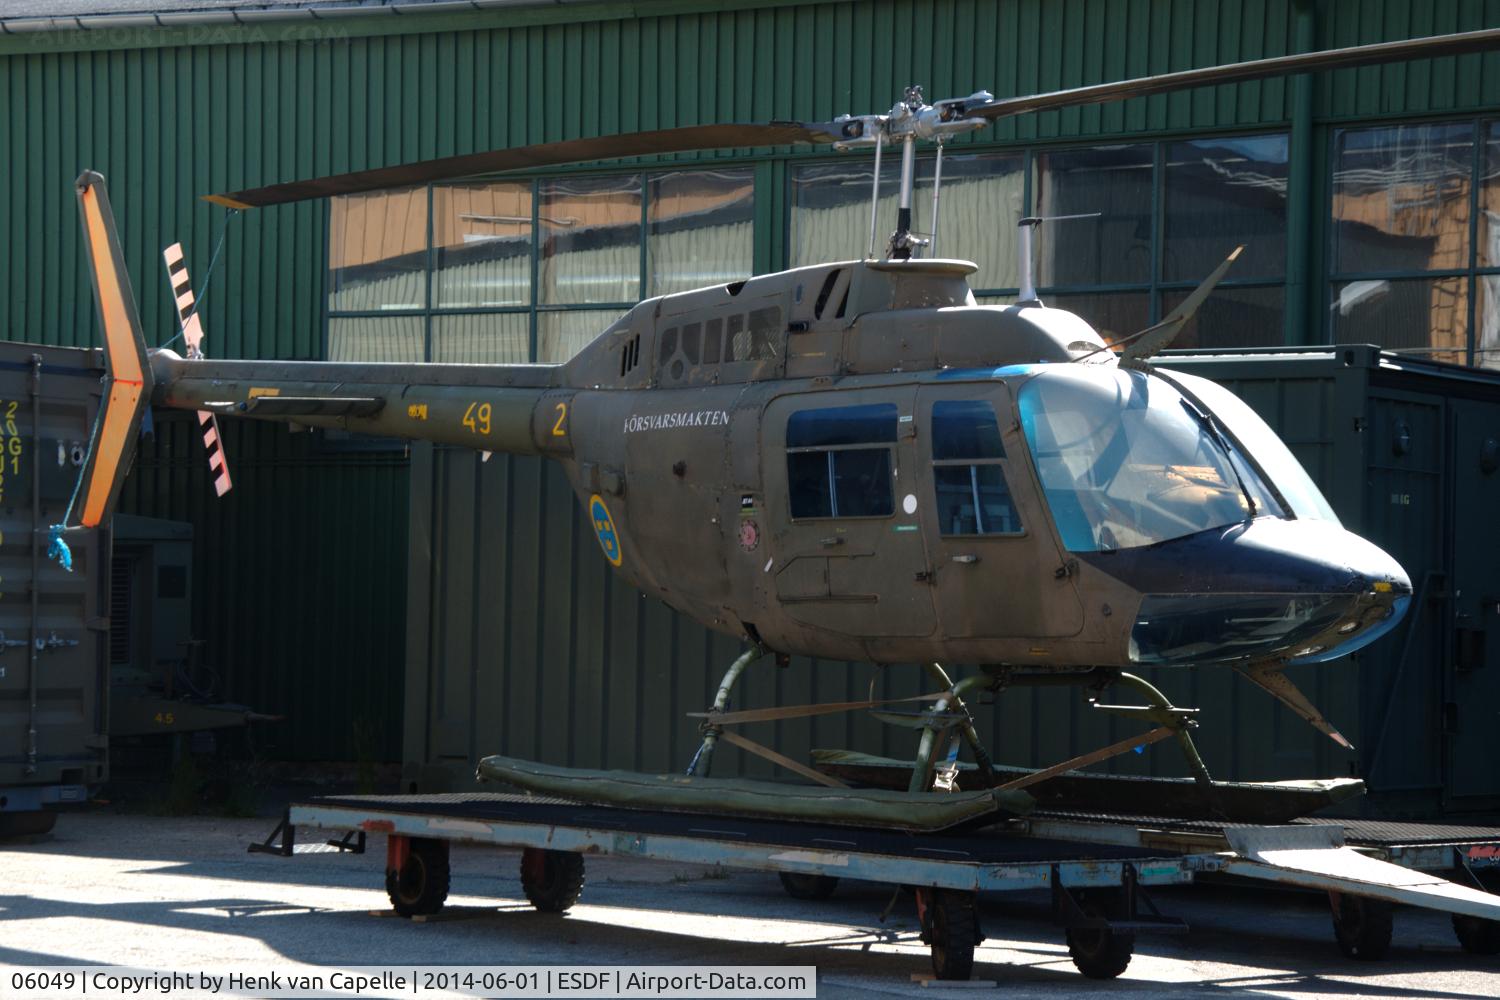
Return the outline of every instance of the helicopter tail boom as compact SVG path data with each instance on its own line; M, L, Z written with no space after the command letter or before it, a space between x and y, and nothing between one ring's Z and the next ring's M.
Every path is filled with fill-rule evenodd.
M152 402L157 406L200 411L468 447L483 451L522 454L556 453L568 451L566 420L548 419L566 413L570 391L551 387L556 366L538 365L484 366L433 364L353 364L307 361L230 361L185 359L163 349L150 354L156 387Z

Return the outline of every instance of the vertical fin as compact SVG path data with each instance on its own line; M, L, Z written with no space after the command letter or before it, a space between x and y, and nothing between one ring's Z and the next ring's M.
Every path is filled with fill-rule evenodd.
M104 398L78 485L64 522L64 527L96 527L111 516L131 460L139 426L153 387L147 351L103 176L93 171L84 171L75 182L86 253L91 272L97 311L104 335L106 371Z
M183 250L180 243L173 243L162 252L172 289L179 322L187 349L187 357L192 359L203 358L202 343L205 335L197 309ZM216 415L208 411L198 411L199 422L217 497L222 497L233 487Z

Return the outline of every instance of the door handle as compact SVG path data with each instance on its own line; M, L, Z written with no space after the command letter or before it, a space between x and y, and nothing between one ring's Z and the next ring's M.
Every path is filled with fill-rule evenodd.
M979 560L979 556L972 554L962 554L951 557L954 563L965 564L976 564Z
M827 537L820 540L820 546L827 548L835 547L844 543L844 537Z

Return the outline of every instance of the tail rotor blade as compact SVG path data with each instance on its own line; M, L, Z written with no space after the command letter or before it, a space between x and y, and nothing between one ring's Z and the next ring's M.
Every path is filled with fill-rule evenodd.
M181 331L188 348L187 356L194 359L203 357L202 345L205 335L196 305L196 301L181 244L175 243L163 250L163 257L173 292ZM197 411L202 438L217 497L223 497L232 487L232 482L216 415L209 411Z

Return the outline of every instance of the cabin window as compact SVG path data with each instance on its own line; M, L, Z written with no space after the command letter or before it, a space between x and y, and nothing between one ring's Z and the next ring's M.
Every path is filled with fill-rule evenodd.
M891 446L897 439L897 408L893 403L798 411L789 418L786 437L790 511L794 519L813 518L887 517L894 513Z
M936 401L932 408L931 433L937 515L942 536L1016 534L1022 531L1022 521L1009 491L1002 465L1005 454L993 405L983 400Z
M756 361L773 359L777 353L775 345L784 332L781 309L777 307L769 307L750 311L747 319L736 316L729 319L731 361Z

